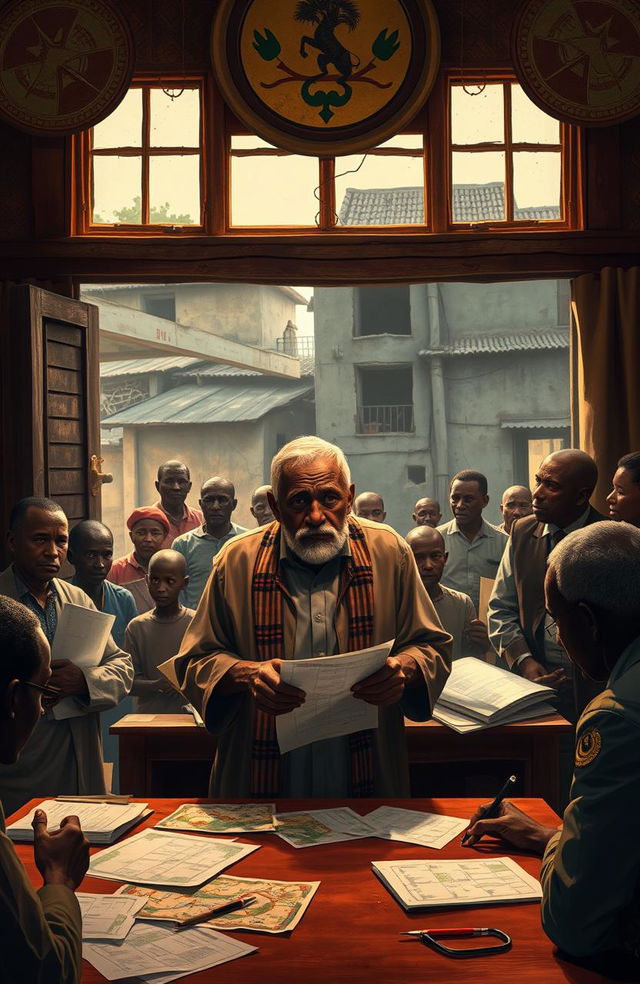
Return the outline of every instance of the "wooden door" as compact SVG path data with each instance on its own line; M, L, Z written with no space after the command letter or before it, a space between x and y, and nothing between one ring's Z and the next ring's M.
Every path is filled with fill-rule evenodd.
M63 507L71 526L84 518L101 518L100 485L92 490L90 456L100 454L98 312L97 306L66 298L32 286L13 287L9 301L9 323L4 327L2 352L4 495L5 510L22 497L31 495L51 497Z

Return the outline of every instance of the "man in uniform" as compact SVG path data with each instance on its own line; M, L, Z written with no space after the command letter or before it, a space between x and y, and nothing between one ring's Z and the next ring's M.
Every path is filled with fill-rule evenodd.
M278 523L251 531L230 541L218 556L198 610L177 656L160 668L200 712L209 730L218 735L218 749L210 787L212 796L406 796L410 792L403 716L420 721L428 719L450 670L450 637L440 626L407 544L390 527L349 516L354 496L347 461L339 448L315 437L303 437L284 446L272 461L270 502ZM305 693L281 681L281 661L346 653L394 640L392 653L382 668L353 687L353 696L379 708L379 728L316 742L280 756L276 738L275 717L292 711L304 702Z
M110 636L96 666L80 668L69 658L55 660L52 665L51 685L60 690L59 699L72 698L68 715L58 719L50 705L26 744L17 765L0 767L0 786L5 806L11 813L34 795L97 794L106 793L99 711L115 706L129 691L134 677L131 658L118 648ZM95 610L94 604L82 590L56 576L67 554L68 526L65 514L57 503L49 499L27 498L18 502L11 512L8 545L14 562L0 576L0 593L20 601L36 615L49 644L64 652L64 639L56 638L60 615L65 605L70 604Z
M593 680L606 681L605 689L584 709L577 726L574 773L569 803L560 830L544 827L506 801L497 818L482 820L477 812L468 828L471 835L495 834L519 848L543 854L541 881L543 889L542 922L547 935L566 953L577 958L598 957L608 976L619 956L632 958L635 982L640 978L640 842L636 829L640 799L640 600L636 586L640 550L640 530L626 524L595 523L570 534L550 553L545 584L546 607L558 626L559 639L577 668Z
M0 802L0 939L2 943L2 979L5 984L79 984L82 968L82 919L75 893L89 865L89 847L76 816L65 817L57 831L47 832L47 815L40 809L34 816L34 858L45 884L35 892L5 830L4 813ZM42 714L42 701L56 694L50 690L50 648L36 616L20 603L0 596L0 762L12 769Z

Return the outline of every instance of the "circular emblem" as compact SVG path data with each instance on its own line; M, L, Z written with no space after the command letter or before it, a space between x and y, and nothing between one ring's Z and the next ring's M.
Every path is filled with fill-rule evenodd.
M212 63L222 93L235 114L252 130L271 143L294 152L313 155L344 154L369 148L389 138L412 119L432 88L438 70L440 46L437 20L430 0L278 0L220 0L212 31Z
M600 752L602 745L602 740L600 732L595 728L591 728L582 735L577 742L575 762L576 766L580 767L588 765L594 761Z
M128 26L119 13L105 0L14 0L2 8L0 24L0 114L12 124L28 132L66 134L88 128L110 114L125 95L133 73L133 47Z
M637 0L525 0L515 21L512 39L512 51L518 79L528 96L547 113L566 122L588 126L610 125L640 114L640 18Z

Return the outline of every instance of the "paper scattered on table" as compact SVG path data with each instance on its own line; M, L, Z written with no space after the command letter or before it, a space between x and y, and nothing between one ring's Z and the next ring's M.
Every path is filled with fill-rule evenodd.
M138 912L137 919L179 922L207 911L219 904L250 895L256 897L256 902L241 910L225 914L201 924L203 929L209 927L224 930L248 930L274 934L291 931L298 925L320 884L316 881L279 881L268 879L244 878L222 875L200 888L186 893L167 892L142 886L126 885L117 891L118 896L141 899L145 907Z
M378 728L378 707L352 697L351 687L382 668L394 644L392 640L378 646L335 656L283 661L281 667L281 680L302 690L306 693L305 703L289 713L276 717L276 729L279 747L282 754L313 742L347 735L357 731Z
M136 913L145 905L144 899L133 896L127 897L120 895L97 894L76 892L76 896L80 907L82 919L82 940L102 940L123 941L134 925Z
M275 814L276 834L292 846L299 848L339 842L375 836L375 830L368 822L348 807Z
M469 821L465 819L388 806L382 806L365 816L365 821L375 828L375 836L385 839L409 843L431 848L440 849L448 843L468 827Z
M431 861L425 860L372 861L373 870L406 910L444 906L465 906L471 904L485 904L538 901L542 898L541 884L509 857L493 857L480 859Z
M59 828L61 820L70 815L75 815L79 817L84 834L92 844L111 844L139 820L147 811L148 803L131 803L126 805L107 803L91 803L45 800L37 808L46 812L48 831L54 831ZM32 820L35 812L35 808L30 813L8 826L5 833L13 840L33 842Z
M173 813L156 824L156 828L195 831L206 833L233 833L271 831L275 830L274 823L275 803L248 803L244 804L182 804Z
M114 615L66 602L59 613L57 627L52 645L51 660L70 660L82 669L97 667L100 663L115 620ZM86 713L86 706L82 707L73 697L66 697L53 706L53 714L56 719L65 719Z
M210 930L204 930L198 927L189 928L177 933L167 927L137 922L124 942L119 944L109 943L89 943L82 945L83 957L90 963L109 981L138 977L145 979L150 975L154 984L164 984L184 975L207 969L254 952L257 948Z
M258 849L259 845L247 844L231 841L147 829L115 846L107 848L92 856L88 874L95 877L120 881L180 888L196 887L202 885L230 865Z

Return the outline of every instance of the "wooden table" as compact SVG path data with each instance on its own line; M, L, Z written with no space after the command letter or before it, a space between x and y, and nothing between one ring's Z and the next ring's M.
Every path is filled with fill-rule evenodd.
M473 906L473 916L447 909L424 915L407 915L371 871L371 860L472 857L476 852L462 849L458 838L439 851L375 839L368 839L296 850L272 833L239 837L244 841L261 843L261 849L228 869L236 875L291 880L300 879L321 880L321 885L301 923L290 935L271 936L241 932L231 934L260 948L258 952L242 959L183 979L190 984L286 984L397 984L434 981L440 984L474 984L486 980L494 984L602 984L607 979L561 959L541 929L538 903L489 907ZM409 937L400 937L400 931L425 927L444 927L470 923L476 926L496 926L513 937L513 950L500 956L478 960L456 961L437 955ZM477 807L479 800L448 799L411 801L413 808L468 818ZM525 811L545 824L558 824L558 817L539 799L516 800ZM184 800L155 800L150 803L155 812L135 832L169 814ZM41 884L33 862L33 846L24 844L16 847L35 886ZM114 893L117 883L87 877L81 887L85 892ZM540 859L515 852L511 855L534 877L539 877ZM310 801L278 800L277 806L280 811L309 808ZM357 812L364 813L382 804L381 800L367 801L346 801ZM104 978L85 962L82 984L96 984ZM502 857L506 852L504 846L488 841L482 850ZM21 816L39 802L34 799L11 819ZM334 800L313 802L316 807L342 804ZM407 805L407 801L395 800L393 805Z
M558 715L507 725L462 736L433 720L423 723L405 722L410 764L432 763L483 762L504 760L517 761L524 795L540 797L555 807L558 801L558 745L561 736L571 732L573 726ZM110 733L119 737L120 790L140 796L178 795L187 791L205 794L208 786L193 785L177 788L173 785L180 777L169 777L169 763L202 763L201 776L207 776L216 751L216 739L203 728L196 726L190 715L134 715L125 716L110 727Z

